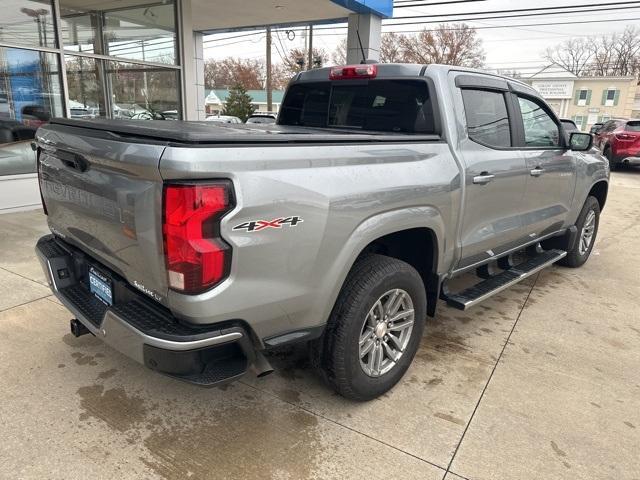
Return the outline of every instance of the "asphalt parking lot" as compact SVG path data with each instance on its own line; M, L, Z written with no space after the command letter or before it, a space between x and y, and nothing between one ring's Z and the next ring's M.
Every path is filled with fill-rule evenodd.
M224 388L202 389L154 374L87 335L78 339L68 334L70 314L51 296L32 250L37 238L48 231L40 211L0 215L0 479L181 479L190 478L271 479L353 478L380 479L640 479L640 257L640 169L615 172L592 259L579 270L554 267L465 313L441 306L437 318L429 319L417 358L399 386L378 400L360 404L347 401L329 391L310 368L303 349L278 352L270 357L277 373L262 379L250 377Z

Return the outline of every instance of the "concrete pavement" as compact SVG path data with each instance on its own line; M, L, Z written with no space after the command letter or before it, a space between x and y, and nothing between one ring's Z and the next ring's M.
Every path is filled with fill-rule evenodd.
M637 252L640 239L640 170L615 172L596 247L588 264L577 270L554 267L465 313L442 306L436 319L429 319L418 357L402 381L392 392L364 405L347 401L329 391L308 365L304 350L296 347L270 356L277 373L262 379L248 377L224 388L205 390L165 378L138 365L89 336L77 339L68 334L69 313L51 296L32 250L36 239L47 231L41 212L0 215L0 479L75 479L98 478L138 479L229 478L319 479L342 478L393 479L640 479L640 263Z

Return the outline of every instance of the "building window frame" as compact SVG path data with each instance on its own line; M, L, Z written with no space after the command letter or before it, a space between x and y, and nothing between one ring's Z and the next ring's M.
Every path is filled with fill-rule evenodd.
M173 8L175 31L175 42L174 49L176 61L174 64L168 64L156 62L143 61L108 55L95 54L65 50L62 32L62 21L60 11L60 0L51 0L55 42L55 47L26 46L4 41L0 42L0 47L13 48L56 54L61 76L61 89L62 107L66 117L70 117L70 108L68 82L66 72L66 56L82 56L96 59L104 63L111 61L136 64L151 67L178 70L178 83L176 87L178 110L184 117L184 74L183 67L185 54L182 50L182 24L180 14L180 0L173 0ZM113 118L110 88L106 84L103 88L106 104L106 118Z

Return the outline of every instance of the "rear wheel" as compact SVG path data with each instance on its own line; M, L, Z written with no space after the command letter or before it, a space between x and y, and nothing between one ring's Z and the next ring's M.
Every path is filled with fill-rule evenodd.
M621 164L616 162L613 157L612 151L610 146L606 146L603 152L603 155L608 159L610 167L610 170L618 170Z
M316 351L320 356L317 361L328 383L339 393L348 398L361 401L375 398L391 389L404 375L417 351L423 331L426 317L426 297L424 285L418 272L408 264L396 259L380 255L369 255L356 263L349 275L335 305L323 336L319 341Z
M600 214L600 207L599 203L595 197L589 195L578 217L576 224L578 236L571 250L569 250L567 256L562 259L559 263L566 266L575 268L583 265L589 257L594 245L598 230Z

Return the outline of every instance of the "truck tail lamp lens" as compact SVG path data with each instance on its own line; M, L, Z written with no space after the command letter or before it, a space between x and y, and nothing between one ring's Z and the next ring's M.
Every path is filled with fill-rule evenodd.
M332 67L329 74L329 79L332 80L359 79L375 78L377 75L377 65L373 64L362 64L360 65L352 65Z
M164 186L164 210L163 227L165 258L168 272L169 285L171 289L189 294L197 294L209 289L228 276L231 257L231 248L220 236L220 221L223 215L233 208L233 198L231 182L225 181L217 181L213 183L201 184L170 184Z

